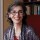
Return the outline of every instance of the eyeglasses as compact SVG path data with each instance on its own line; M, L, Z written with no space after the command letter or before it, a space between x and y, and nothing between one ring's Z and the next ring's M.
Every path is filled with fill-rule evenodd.
M20 9L18 12L14 11L11 11L11 14L16 15L18 13L20 15L24 14L23 13L22 9L21 11Z

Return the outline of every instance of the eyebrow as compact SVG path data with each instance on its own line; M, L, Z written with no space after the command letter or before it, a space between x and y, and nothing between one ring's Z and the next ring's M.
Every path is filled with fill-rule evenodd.
M20 10L18 11L22 11L24 10Z
M14 10L12 11L10 12L12 12L16 11ZM20 10L18 11L22 11L24 10Z

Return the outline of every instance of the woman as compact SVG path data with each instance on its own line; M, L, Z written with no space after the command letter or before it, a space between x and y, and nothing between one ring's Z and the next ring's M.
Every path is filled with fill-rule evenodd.
M26 15L27 17L26 12L26 7L22 4L24 3L16 2L15 3L10 5L8 8L7 15L8 13L7 17L8 15L8 19L10 23L10 27L9 28L4 34L4 40L39 40L39 39L35 34L32 28L31 27L27 27L26 22Z

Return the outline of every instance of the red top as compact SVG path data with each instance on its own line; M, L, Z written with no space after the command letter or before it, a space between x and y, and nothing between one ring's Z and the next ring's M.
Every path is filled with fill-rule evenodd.
M15 35L14 40L18 40Z

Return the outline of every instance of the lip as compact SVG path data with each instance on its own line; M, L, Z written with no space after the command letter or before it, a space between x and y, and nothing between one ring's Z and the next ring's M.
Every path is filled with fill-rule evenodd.
M14 18L17 20L19 20L19 18Z
M20 17L13 17L16 19L20 19Z

